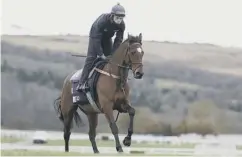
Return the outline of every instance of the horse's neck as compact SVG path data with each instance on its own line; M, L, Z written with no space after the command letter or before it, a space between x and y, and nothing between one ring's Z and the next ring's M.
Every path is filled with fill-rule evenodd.
M127 48L128 44L129 43L123 43L114 53L112 59L111 57L111 62L115 64L122 65L125 58L125 54L127 54L125 52Z
M110 63L111 68L111 72L116 75L122 77L116 82L117 84L115 85L119 86L123 86L126 81L125 80L127 79L128 75L128 69L120 67L122 66L126 56L128 45L128 43L123 43L114 53L110 61L111 61L111 65Z
M114 53L111 59L110 60L111 64L110 65L112 73L116 74L117 75L118 75L120 66L123 64L125 57L128 44L129 43L123 43Z

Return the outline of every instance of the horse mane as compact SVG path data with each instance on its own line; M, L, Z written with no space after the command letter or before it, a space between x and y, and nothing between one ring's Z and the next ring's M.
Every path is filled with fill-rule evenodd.
M117 63L121 61L120 59L122 59L124 54L125 53L117 53L117 51L125 51L126 47L131 44L136 43L136 42L141 43L139 36L128 35L128 36L119 46L111 56L113 57L107 59L110 60L115 60L116 63L121 64L123 63Z
M124 43L129 42L129 44L135 43L139 42L138 43L142 44L142 42L139 37L139 36L128 35L130 36L121 43L124 44Z
M115 50L115 51L112 55L112 58L115 54L115 56L118 55L122 55L115 58L118 58L118 61L121 57L122 58L123 53L117 53L115 52L119 50L122 50L124 48L128 45L135 43L140 43L142 46L142 41L140 40L143 40L139 38L141 37L139 36L128 35L127 39L125 39L117 49L118 50Z

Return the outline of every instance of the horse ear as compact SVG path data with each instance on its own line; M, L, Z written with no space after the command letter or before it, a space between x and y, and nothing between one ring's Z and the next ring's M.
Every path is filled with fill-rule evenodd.
M129 33L128 32L128 41L131 37Z
M139 36L140 41L142 41L142 33L140 33Z

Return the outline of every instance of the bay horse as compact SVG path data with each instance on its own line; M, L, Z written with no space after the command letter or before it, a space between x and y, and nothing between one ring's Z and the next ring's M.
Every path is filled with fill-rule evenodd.
M103 67L93 65L93 70L89 73L96 73L96 75L89 78L91 81L95 77L97 82L93 81L89 85L95 84L93 92L94 94L96 91L96 98L95 100L97 108L93 107L92 103L86 99L87 95L81 98L79 96L79 103L73 103L73 90L75 91L72 80L73 75L77 75L77 71L75 71L70 74L65 78L63 86L60 97L55 100L55 108L60 117L58 118L63 122L64 130L65 152L69 152L69 140L71 133L73 117L77 125L82 124L80 116L77 111L78 108L87 116L89 124L89 139L91 143L94 153L99 153L96 143L95 136L96 138L96 129L98 122L98 114L104 114L109 124L110 128L115 140L117 152L123 152L123 150L119 140L118 132L119 132L113 113L113 110L116 110L121 113L128 113L130 118L127 136L124 138L123 143L126 147L131 145L131 137L133 133L133 124L135 113L135 109L131 105L129 98L129 86L127 82L128 78L128 74L129 70L132 70L133 76L136 79L141 79L144 73L143 70L143 64L142 60L143 58L144 52L142 48L142 36L141 32L138 36L128 35L128 38L122 42L118 49L107 59L99 59L96 63L102 63Z

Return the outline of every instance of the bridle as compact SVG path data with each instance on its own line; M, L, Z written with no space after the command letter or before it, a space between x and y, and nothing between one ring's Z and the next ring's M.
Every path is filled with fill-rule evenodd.
M108 61L109 63L117 66L123 69L132 70L132 71L134 74L136 70L142 66L143 66L143 65L142 61L138 62L132 62L131 58L130 57L129 53L131 53L133 52L130 52L131 46L138 45L141 47L141 44L138 42L137 42L130 44L128 42L128 48L126 49L124 59L125 57L126 59L127 55L128 55L128 63L125 63L125 59L126 60L125 58L123 63L122 64L122 65L115 63L114 63L110 61ZM140 64L134 69L132 69L132 66L135 64Z
M131 58L130 57L129 53L131 53L133 52L130 52L131 46L139 45L141 47L142 44L138 42L135 42L131 44L129 43L128 42L128 46L125 52L124 61L120 64L112 62L110 58L109 58L105 61L108 63L116 66L119 67L118 70L120 74L120 76L119 76L112 74L112 68L110 67L109 66L108 71L106 71L96 68L93 69L97 71L98 71L98 72L111 77L115 79L119 79L121 82L125 82L127 80L127 76L125 75L122 76L121 71L124 73L128 73L128 70L132 70L133 73L135 73L135 71L139 68L143 66L143 65L142 61L138 62L132 62ZM132 68L134 64L140 64L134 69L132 69ZM128 61L127 63L125 62L127 57L128 55ZM138 50L136 49L135 49L136 51Z

